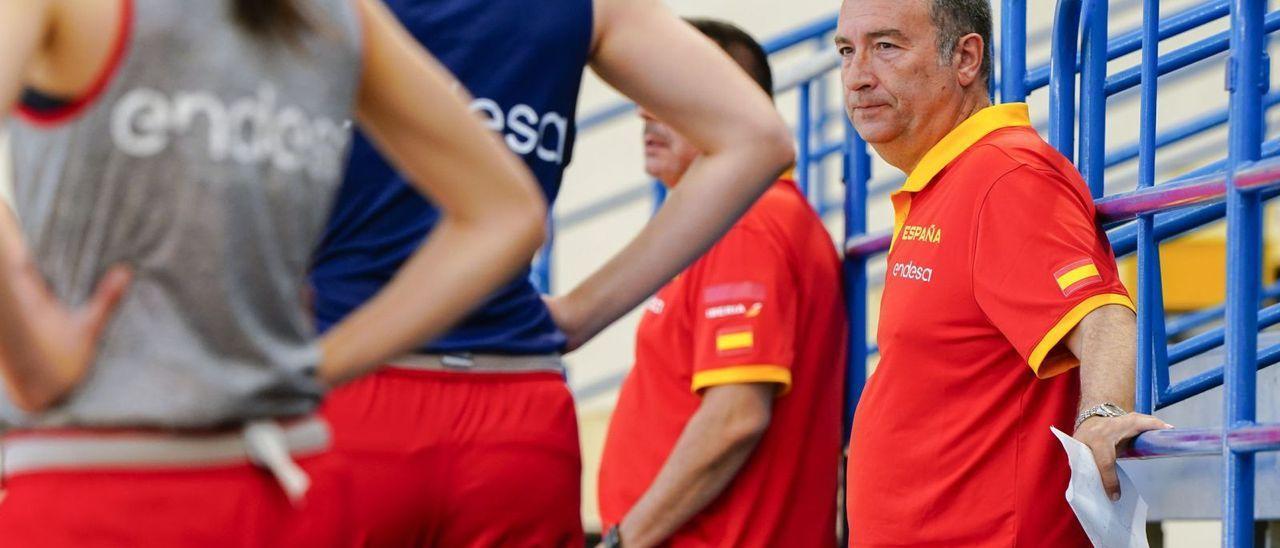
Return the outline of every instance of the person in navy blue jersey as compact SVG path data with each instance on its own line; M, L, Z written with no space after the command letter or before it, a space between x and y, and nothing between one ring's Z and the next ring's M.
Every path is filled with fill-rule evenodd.
M653 221L620 253L567 295L544 301L524 273L514 277L450 333L388 363L377 374L335 392L324 410L335 430L335 446L355 463L357 522L367 545L518 546L581 546L580 494L581 464L572 397L564 381L561 353L573 350L648 297L716 241L794 159L789 132L766 96L722 51L655 0L392 0L387 3L405 26L456 75L475 112L533 171L549 204L554 201L574 146L576 105L584 67L589 65L607 82L670 124L703 152ZM363 136L356 136L348 173L314 261L311 277L318 327L326 330L377 291L425 235L437 229L438 209L414 193Z

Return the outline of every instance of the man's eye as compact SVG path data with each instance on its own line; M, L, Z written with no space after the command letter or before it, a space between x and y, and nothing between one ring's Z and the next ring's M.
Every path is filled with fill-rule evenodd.
M842 46L837 49L839 56L847 56L852 54L853 48L846 46Z
M896 48L896 45L886 42L878 42L875 44L875 48L882 51Z

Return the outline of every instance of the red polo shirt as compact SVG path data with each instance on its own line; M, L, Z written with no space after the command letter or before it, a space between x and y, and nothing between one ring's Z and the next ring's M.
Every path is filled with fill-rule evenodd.
M1118 278L1109 242L1096 222L1093 202L1076 169L1031 129L1025 104L1007 104L984 109L958 126L928 152L893 199L896 213L895 240L890 252L879 321L880 364L868 383L855 415L848 472L848 507L852 546L1089 546L1088 541L1064 498L1070 471L1063 450L1048 429L1052 425L1070 433L1079 399L1078 363L1060 341L1088 313L1106 304L1133 305Z
M712 386L736 383L776 383L778 390L769 428L745 465L720 496L667 540L670 546L833 546L841 439L840 431L846 334L839 261L828 232L792 182L780 180L748 212L709 252L666 286L647 305L637 333L635 363L622 388L608 431L599 478L600 511L606 527L617 524L651 485L701 401L701 391Z

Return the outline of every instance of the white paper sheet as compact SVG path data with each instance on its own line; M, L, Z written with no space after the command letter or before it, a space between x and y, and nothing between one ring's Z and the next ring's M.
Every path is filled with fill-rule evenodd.
M1071 478L1065 496L1092 543L1099 548L1150 548L1146 536L1146 522L1148 506L1123 470L1118 465L1116 469L1121 489L1121 499L1113 503L1105 492L1096 463L1088 446L1051 426L1052 433L1057 437L1067 454L1071 469Z

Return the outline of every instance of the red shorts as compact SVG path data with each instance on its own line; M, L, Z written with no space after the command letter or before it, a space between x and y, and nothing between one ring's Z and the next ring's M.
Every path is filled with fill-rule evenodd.
M562 376L549 372L519 373L462 373L385 369L332 392L322 411L334 430L334 448L351 463L354 480L355 528L363 546L511 546L580 547L584 544L580 513L581 463L574 403Z
M271 473L249 464L218 467L158 470L83 470L22 473L6 480L4 498L0 500L0 545L29 548L146 547L342 547L351 545L348 493L350 478L347 466L338 455L330 453L297 459L312 481L304 501L295 508Z

